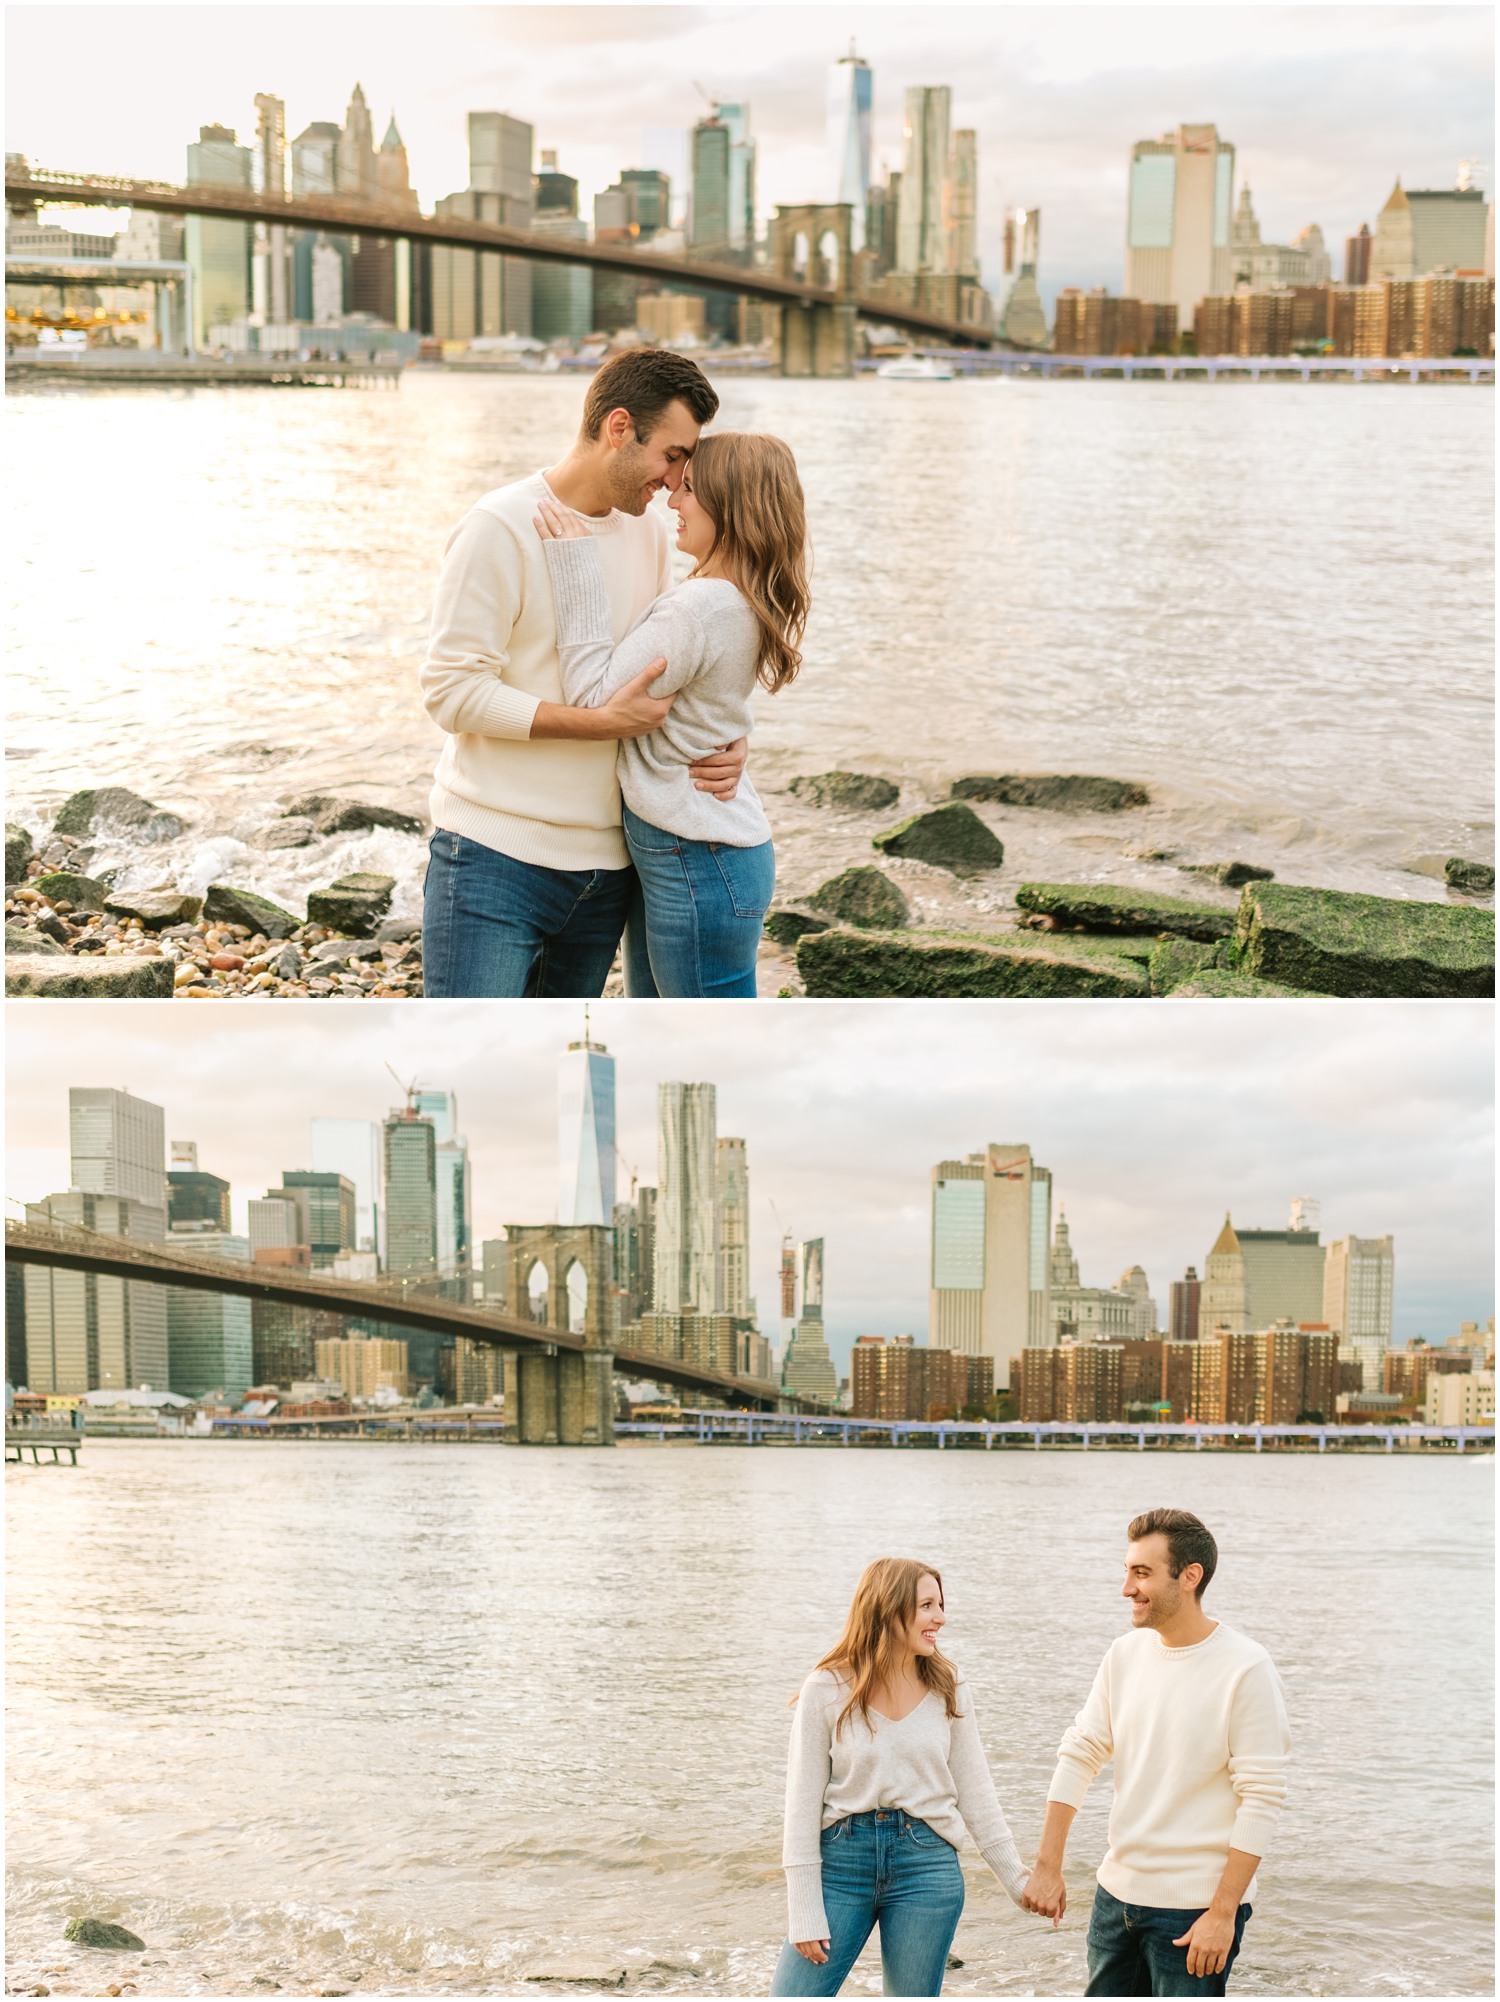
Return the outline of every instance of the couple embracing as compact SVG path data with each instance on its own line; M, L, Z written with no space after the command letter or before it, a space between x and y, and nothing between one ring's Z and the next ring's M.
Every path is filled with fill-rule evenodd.
M775 692L796 676L808 604L804 498L791 449L768 434L699 433L718 411L718 395L691 359L642 347L617 354L590 380L579 438L557 465L485 495L456 528L447 547L421 681L426 710L446 734L431 797L432 837L424 897L424 982L429 997L588 997L600 995L623 937L627 993L698 998L754 998L757 948L776 876L770 826L744 769L755 687ZM676 517L675 548L693 559L692 573L674 586L671 538L654 496L665 490Z
M1201 1600L1218 1564L1215 1541L1200 1519L1182 1510L1155 1509L1130 1522L1123 1589L1133 1625L1108 1648L1085 1704L1060 1744L1035 1865L1026 1870L999 1802L979 1734L969 1685L938 1645L946 1617L939 1573L915 1560L879 1559L863 1572L842 1637L803 1684L794 1706L783 1845L790 1922L771 1990L774 1996L834 1996L878 1925L885 1995L938 1996L965 1896L957 1850L966 1830L1014 1903L1059 1925L1068 1901L1061 1868L1069 1828L1093 1778L1113 1761L1114 1796L1087 1936L1087 1996L1222 1996L1250 1914L1256 1870L1284 1801L1289 1734L1279 1678L1264 1647L1206 1615Z

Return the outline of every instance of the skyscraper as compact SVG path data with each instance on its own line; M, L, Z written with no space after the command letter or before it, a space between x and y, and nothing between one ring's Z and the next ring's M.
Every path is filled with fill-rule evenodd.
M193 272L194 339L197 346L207 345L212 328L242 319L251 308L251 226L247 223L210 217L187 216L184 227L184 255ZM237 144L234 130L216 125L201 126L199 140L187 148L187 185L225 185L247 189L253 188L252 149Z
M268 1200L292 1200L298 1219L297 1242L310 1246L313 1269L329 1270L337 1258L355 1247L357 1216L354 1184L340 1173L309 1170L283 1172L281 1192L268 1192Z
M1383 1355L1392 1345L1394 1277L1394 1239L1388 1235L1375 1240L1349 1236L1331 1243L1326 1251L1322 1320L1335 1332L1341 1349L1350 1350L1361 1365L1364 1390L1380 1390Z
M959 129L952 133L945 190L946 270L964 277L978 280L977 223L978 179L977 134L973 129Z
M384 1123L384 1181L386 1196L387 1271L397 1275L437 1274L438 1266L437 1143L433 1120L410 1106L390 1112Z
M727 253L731 243L731 150L733 142L729 125L719 116L717 106L710 116L697 122L691 133L691 184L688 241L690 249L710 255Z
M71 1088L69 1094L70 1173L73 1187L86 1192L122 1196L165 1212L166 1203L165 1117L162 1108L114 1088Z
M1224 1224L1207 1257L1199 1292L1198 1339L1204 1342L1222 1331L1242 1333L1248 1326L1244 1266L1239 1240L1227 1211Z
M745 1140L738 1138L718 1138L716 1149L716 1311L746 1320L754 1314L749 1292L749 1187Z
M1316 1230L1304 1228L1275 1231L1235 1229L1227 1212L1225 1222L1206 1261L1200 1296L1199 1337L1204 1340L1222 1328L1234 1333L1256 1333L1284 1319L1296 1325L1317 1325L1323 1318L1324 1253Z
M471 1216L472 1200L466 1139L458 1133L457 1095L445 1090L416 1090L412 1101L418 1114L431 1120L435 1137L435 1169L438 1272L449 1278L467 1272L471 1267L473 1246Z
M896 270L905 273L944 272L948 269L945 203L945 192L950 160L951 91L948 86L910 88L906 91L903 133L903 164L898 206Z
M168 1390L185 1397L198 1398L221 1390L230 1401L240 1399L253 1383L252 1302L247 1298L176 1287L166 1290L169 1355ZM192 1253L249 1262L252 1252L248 1238L200 1224L173 1228L171 1240Z
M1026 1346L1051 1343L1051 1174L1032 1159L1029 1147L994 1143L963 1161L942 1161L932 1171L932 1235L929 1340L931 1346L985 1354L995 1359L998 1386L1007 1387L1009 1359Z
M823 1320L824 1287L824 1239L807 1240L801 1245L802 1311L787 1346L780 1382L785 1393L832 1405L838 1397L838 1379L827 1344Z
M827 114L827 137L829 172L829 200L835 204L850 204L853 209L853 249L864 247L867 202L870 194L873 109L873 74L868 62L857 56L852 40L848 55L831 64L828 77Z
M433 333L443 338L467 339L478 335L531 334L531 264L527 259L434 244L431 255ZM534 217L532 157L535 133L531 125L500 112L474 112L468 117L469 188L437 200L435 213L529 229Z
M663 1082L658 1092L658 1193L655 1218L654 1307L658 1313L714 1312L716 1291L715 1191L717 1175L716 1144L716 1087L710 1083Z
M756 143L750 132L750 107L745 102L719 103L716 114L729 131L728 244L731 252L746 253L753 249L756 238Z
M167 1175L167 1204L169 1228L174 1229L189 1225L204 1225L228 1232L231 1225L231 1185L227 1180L201 1170L198 1163L196 1144L174 1140L171 1144L171 1166Z
M616 1197L617 1171L615 1093L615 1060L604 1046L591 1040L586 1021L584 1039L568 1045L558 1065L558 1187L557 1220L562 1226L611 1223Z
M1138 142L1132 151L1129 169L1125 294L1146 301L1176 304L1181 325L1190 325L1198 301L1229 292L1235 148L1220 139L1213 124L1182 125L1159 139Z
M1169 1296L1169 1340L1174 1343L1194 1342L1198 1339L1201 1282L1194 1266L1188 1265L1182 1280L1171 1282Z
M283 224L261 222L254 225L252 256L252 310L270 324L283 324L292 318L294 305L291 231ZM256 95L257 129L253 168L254 183L259 191L279 196L285 194L287 153L284 102L269 93Z
M375 1121L315 1116L311 1122L311 1168L318 1172L342 1175L353 1185L355 1206L355 1249L380 1253L382 1249L382 1153L381 1130Z
M1482 271L1485 267L1488 208L1481 189L1462 186L1444 190L1403 190L1399 178L1378 218L1369 261L1369 279L1371 283L1420 277L1438 269Z
M1038 208L1017 211L1014 219L1020 238L1019 266L1006 303L1002 325L1007 339L1020 346L1040 348L1047 343L1047 324L1037 284L1040 217Z

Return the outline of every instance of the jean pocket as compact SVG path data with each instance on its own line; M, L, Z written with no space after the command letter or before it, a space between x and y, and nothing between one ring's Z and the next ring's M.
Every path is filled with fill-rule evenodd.
M916 1847L923 1849L935 1849L939 1847L953 1847L924 1822L910 1821L907 1825L907 1835Z
M738 848L719 843L708 844L736 917L761 920L774 893L775 867L772 846L768 841L751 848Z
M827 1846L843 1839L847 1833L850 1825L846 1817L828 1826L821 1831L820 1842L821 1846Z

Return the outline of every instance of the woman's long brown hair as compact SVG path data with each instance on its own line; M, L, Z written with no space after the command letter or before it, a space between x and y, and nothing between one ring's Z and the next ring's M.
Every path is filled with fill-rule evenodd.
M835 1723L835 1736L840 1736L844 1723L856 1709L868 1727L870 1698L878 1683L889 1686L906 1648L905 1631L917 1610L920 1582L929 1576L936 1582L941 1603L943 1582L935 1567L915 1560L884 1557L868 1565L859 1580L843 1633L836 1645L818 1662L817 1669L837 1672L849 1685L849 1696ZM953 1663L936 1650L931 1656L916 1656L917 1674L931 1692L942 1696L949 1719L959 1715L956 1697L957 1676Z
M794 456L784 441L767 433L719 432L701 438L690 461L691 491L714 525L715 539L709 557L720 556L724 569L751 606L761 630L756 679L772 694L795 678L801 663L800 645L809 609L805 502Z

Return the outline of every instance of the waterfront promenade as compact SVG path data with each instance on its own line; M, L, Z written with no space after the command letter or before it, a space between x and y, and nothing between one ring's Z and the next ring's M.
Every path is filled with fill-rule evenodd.
M1494 1451L1494 1428L1329 1424L1241 1425L1150 1423L926 1420L922 1421L685 1409L679 1417L615 1423L616 1436L705 1444L721 1443L913 1447L982 1449L1145 1450L1313 1451L1324 1452L1331 1446L1369 1450Z

